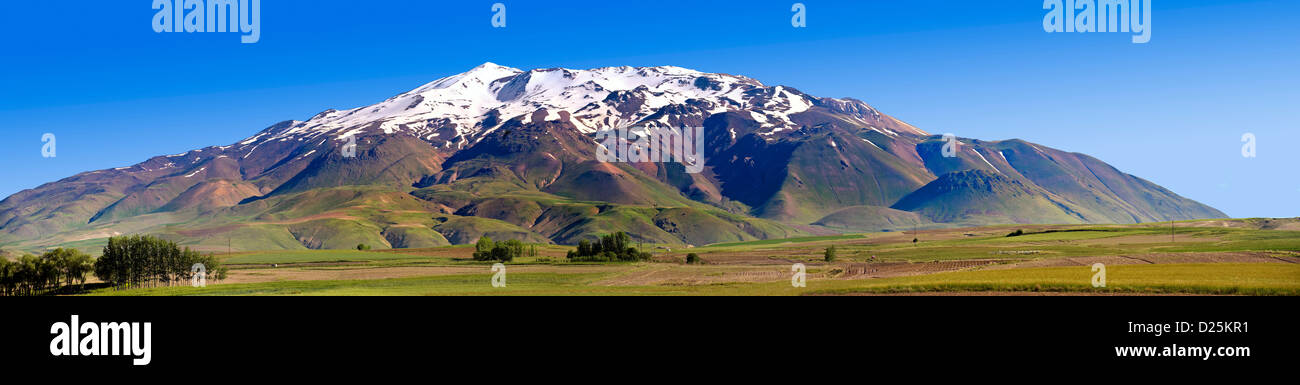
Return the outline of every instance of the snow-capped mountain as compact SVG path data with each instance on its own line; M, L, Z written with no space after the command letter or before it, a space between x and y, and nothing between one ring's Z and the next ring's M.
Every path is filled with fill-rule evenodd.
M310 140L318 138L342 139L347 136L371 134L379 132L409 134L440 146L461 148L477 138L498 128L511 118L523 117L523 123L530 123L534 112L546 110L545 121L567 120L583 133L642 125L672 125L667 115L648 122L644 120L667 106L695 103L706 116L732 111L745 111L762 124L769 134L799 127L789 118L816 105L821 100L786 87L769 87L747 77L702 72L678 67L608 67L589 70L541 69L527 71L486 63L467 72L437 80L374 105L345 110L327 110L306 121L296 121L280 130L263 132L239 144L245 146L268 140ZM907 126L909 134L927 135L921 131ZM849 103L853 101L827 100L828 103ZM879 114L868 107L862 113Z
M521 70L487 63L464 73L439 79L375 104L348 110L326 110L307 120L279 122L238 143L153 158L133 166L84 173L16 194L0 202L0 247L30 249L58 245L87 245L119 233L157 233L201 249L222 249L231 241L240 249L347 248L359 243L395 247L421 247L473 242L478 236L569 244L613 231L626 231L641 241L695 244L791 236L814 232L1001 223L1126 223L1216 217L1224 214L1088 157L1017 140L990 142L961 138L955 156L943 157L944 141L857 100L817 97L786 86L770 86L746 77L671 67ZM690 173L673 163L602 163L595 157L597 131L639 127L703 127L705 172ZM355 157L343 149L355 141Z

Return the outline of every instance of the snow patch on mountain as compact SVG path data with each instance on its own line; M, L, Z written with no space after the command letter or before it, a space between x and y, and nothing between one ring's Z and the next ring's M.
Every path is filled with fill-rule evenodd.
M972 149L972 153L973 152L992 169L1000 174L1002 174L1002 172L996 167L989 162L978 150Z
M673 66L649 67L609 67L586 70L575 70L559 68L524 71L491 63L485 63L467 72L439 79L374 105L347 110L326 110L306 121L295 122L284 128L262 132L239 143L241 150L268 141L325 137L341 140L353 135L381 132L385 134L407 133L445 147L456 141L458 148L516 118L530 121L532 113L545 108L548 121L562 120L566 111L570 122L584 133L632 126L641 123L664 107L694 102L707 107L705 115L747 109L769 134L799 127L789 116L807 111L816 104L812 98L784 87L768 87L757 81L743 76L709 73ZM660 115L656 122L668 127L669 117Z

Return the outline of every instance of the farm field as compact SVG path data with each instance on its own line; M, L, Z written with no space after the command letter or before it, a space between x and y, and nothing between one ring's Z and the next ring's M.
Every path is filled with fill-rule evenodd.
M573 247L539 244L536 257L523 257L507 265L507 287L492 287L491 263L472 261L473 246L456 246L421 249L366 251L303 251L238 253L218 257L231 268L228 279L201 288L175 287L123 290L98 289L89 295L313 295L412 296L435 295L879 295L1012 294L1035 295L1300 295L1300 220L1214 220L1142 225L1006 226L808 237L721 244L685 249L653 248L653 261L634 263L569 263L563 255ZM1095 262L1106 265L1107 286L1094 289L1091 282ZM806 287L791 286L793 264L806 265ZM836 247L836 261L826 263L823 254L831 246ZM685 264L687 253L699 254L701 264ZM1023 235L1007 236L1018 229Z

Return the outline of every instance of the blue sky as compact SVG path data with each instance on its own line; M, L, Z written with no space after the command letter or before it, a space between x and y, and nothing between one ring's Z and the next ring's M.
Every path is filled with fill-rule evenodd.
M519 68L674 65L706 71L746 75L771 84L791 85L816 96L855 97L928 131L989 140L1017 138L1090 155L1238 217L1300 215L1297 149L1288 148L1300 142L1300 21L1300 2L1285 0L1154 0L1152 42L1133 45L1127 33L1049 34L1042 30L1042 0L942 1L801 1L807 5L808 28L791 28L791 1L501 1L507 5L507 29L491 28L491 1L262 1L261 41L240 45L237 33L154 34L150 0L9 2L0 17L0 32L8 37L0 67L0 197L86 171L130 165L152 157L236 142L278 121L307 118L324 109L366 106L446 75L462 72L486 61ZM57 158L41 158L41 135L57 134ZM1258 158L1241 157L1242 133L1257 135Z

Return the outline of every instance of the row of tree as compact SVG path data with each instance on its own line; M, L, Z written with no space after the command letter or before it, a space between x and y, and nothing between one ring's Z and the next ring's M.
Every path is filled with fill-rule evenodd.
M482 236L476 243L473 259L477 261L493 261L510 262L517 258L527 255L535 257L537 254L535 245L529 245L517 240L510 240L502 242L494 242L490 237Z
M595 243L585 240L581 240L576 250L572 250L567 253L567 257L570 261L581 262L623 262L644 261L652 258L652 254L640 251L632 245L631 237L623 231L603 236Z
M16 262L0 256L0 295L9 296L37 295L50 292L64 286L83 285L92 269L92 257L74 249L65 249L61 248L46 252L39 257L30 255L20 257Z
M78 250L61 248L49 251L39 256L23 256L14 261L0 257L0 296L25 296L46 294L64 287L79 285L78 290L83 289L88 276L92 273L102 281L116 288L171 286L180 283L187 284L201 272L205 280L225 280L228 270L211 255L205 256L188 248L182 249L173 242L149 236L111 237L98 260Z
M170 286L180 283L188 284L197 273L205 273L204 280L224 280L228 271L211 255L205 256L188 248L181 249L176 243L149 236L136 236L111 237L102 255L94 264L94 275L114 288L124 288Z

